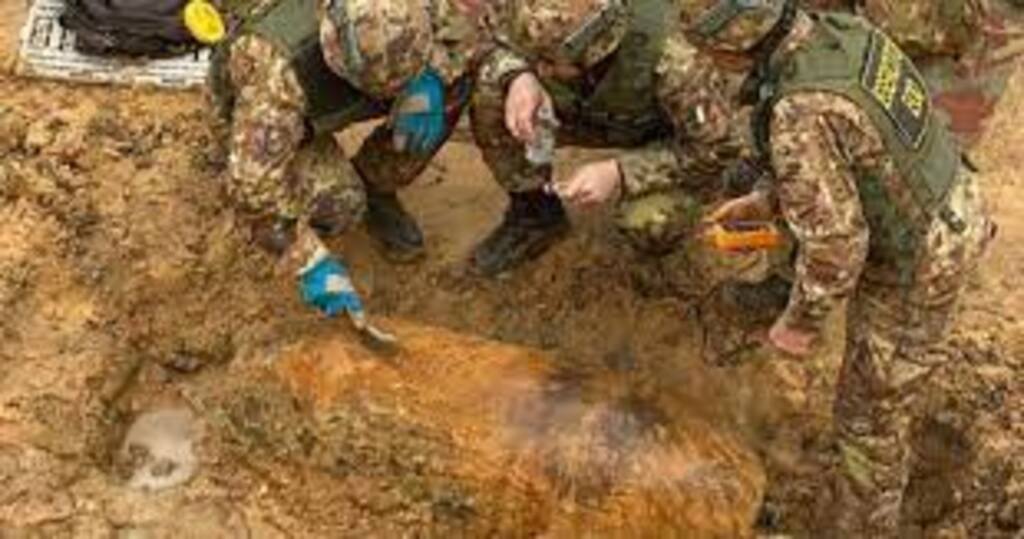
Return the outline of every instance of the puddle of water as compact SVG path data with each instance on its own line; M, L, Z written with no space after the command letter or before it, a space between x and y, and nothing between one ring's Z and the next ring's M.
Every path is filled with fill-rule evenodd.
M194 449L196 429L194 414L186 408L172 408L149 411L139 415L129 429L122 446L120 456L123 462L128 463L131 473L128 485L133 488L156 491L163 490L183 484L192 478L197 470L198 464Z

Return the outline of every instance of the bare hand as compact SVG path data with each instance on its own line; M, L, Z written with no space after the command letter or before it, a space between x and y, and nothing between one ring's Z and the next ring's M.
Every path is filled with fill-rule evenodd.
M580 207L588 208L604 204L613 198L621 183L622 179L618 163L615 158L591 163L581 166L564 186L558 190L559 196L567 202Z
M726 201L708 216L707 220L713 222L761 221L772 219L772 205L766 193L759 191L755 191L744 196Z
M550 96L533 73L525 72L516 77L510 85L505 102L505 121L507 129L515 138L524 143L532 142L536 136L536 120L538 111L543 107L552 107L552 102Z
M797 357L805 357L810 354L815 340L815 335L792 328L787 325L784 320L780 318L773 326L770 331L768 337L769 341L773 347L789 355Z

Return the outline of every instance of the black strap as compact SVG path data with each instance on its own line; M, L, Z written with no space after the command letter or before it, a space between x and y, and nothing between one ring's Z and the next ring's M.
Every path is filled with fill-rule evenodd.
M312 35L300 45L294 56L292 64L307 101L307 117L314 132L332 131L342 126L386 114L388 108L386 104L372 98L332 71L327 65L317 35Z

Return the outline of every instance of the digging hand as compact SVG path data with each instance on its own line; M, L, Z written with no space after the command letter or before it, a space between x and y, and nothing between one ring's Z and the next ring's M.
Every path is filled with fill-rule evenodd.
M342 312L346 313L355 328L375 341L386 344L392 344L398 341L392 334L382 331L368 322L363 303L353 285L347 269L339 259L322 250L314 254L300 274L300 292L305 303L319 310L328 317L333 317Z

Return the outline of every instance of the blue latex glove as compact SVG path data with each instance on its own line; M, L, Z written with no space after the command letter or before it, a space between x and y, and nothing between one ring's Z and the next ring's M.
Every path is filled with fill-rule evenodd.
M445 105L445 89L443 80L433 69L429 67L408 82L394 104L393 113L394 145L397 150L415 153L428 153L436 149L443 141L446 130Z
M340 261L329 255L320 258L300 275L300 289L304 302L318 309L326 315L332 317L343 311L354 317L362 317L364 309L363 304L353 286L346 268Z

